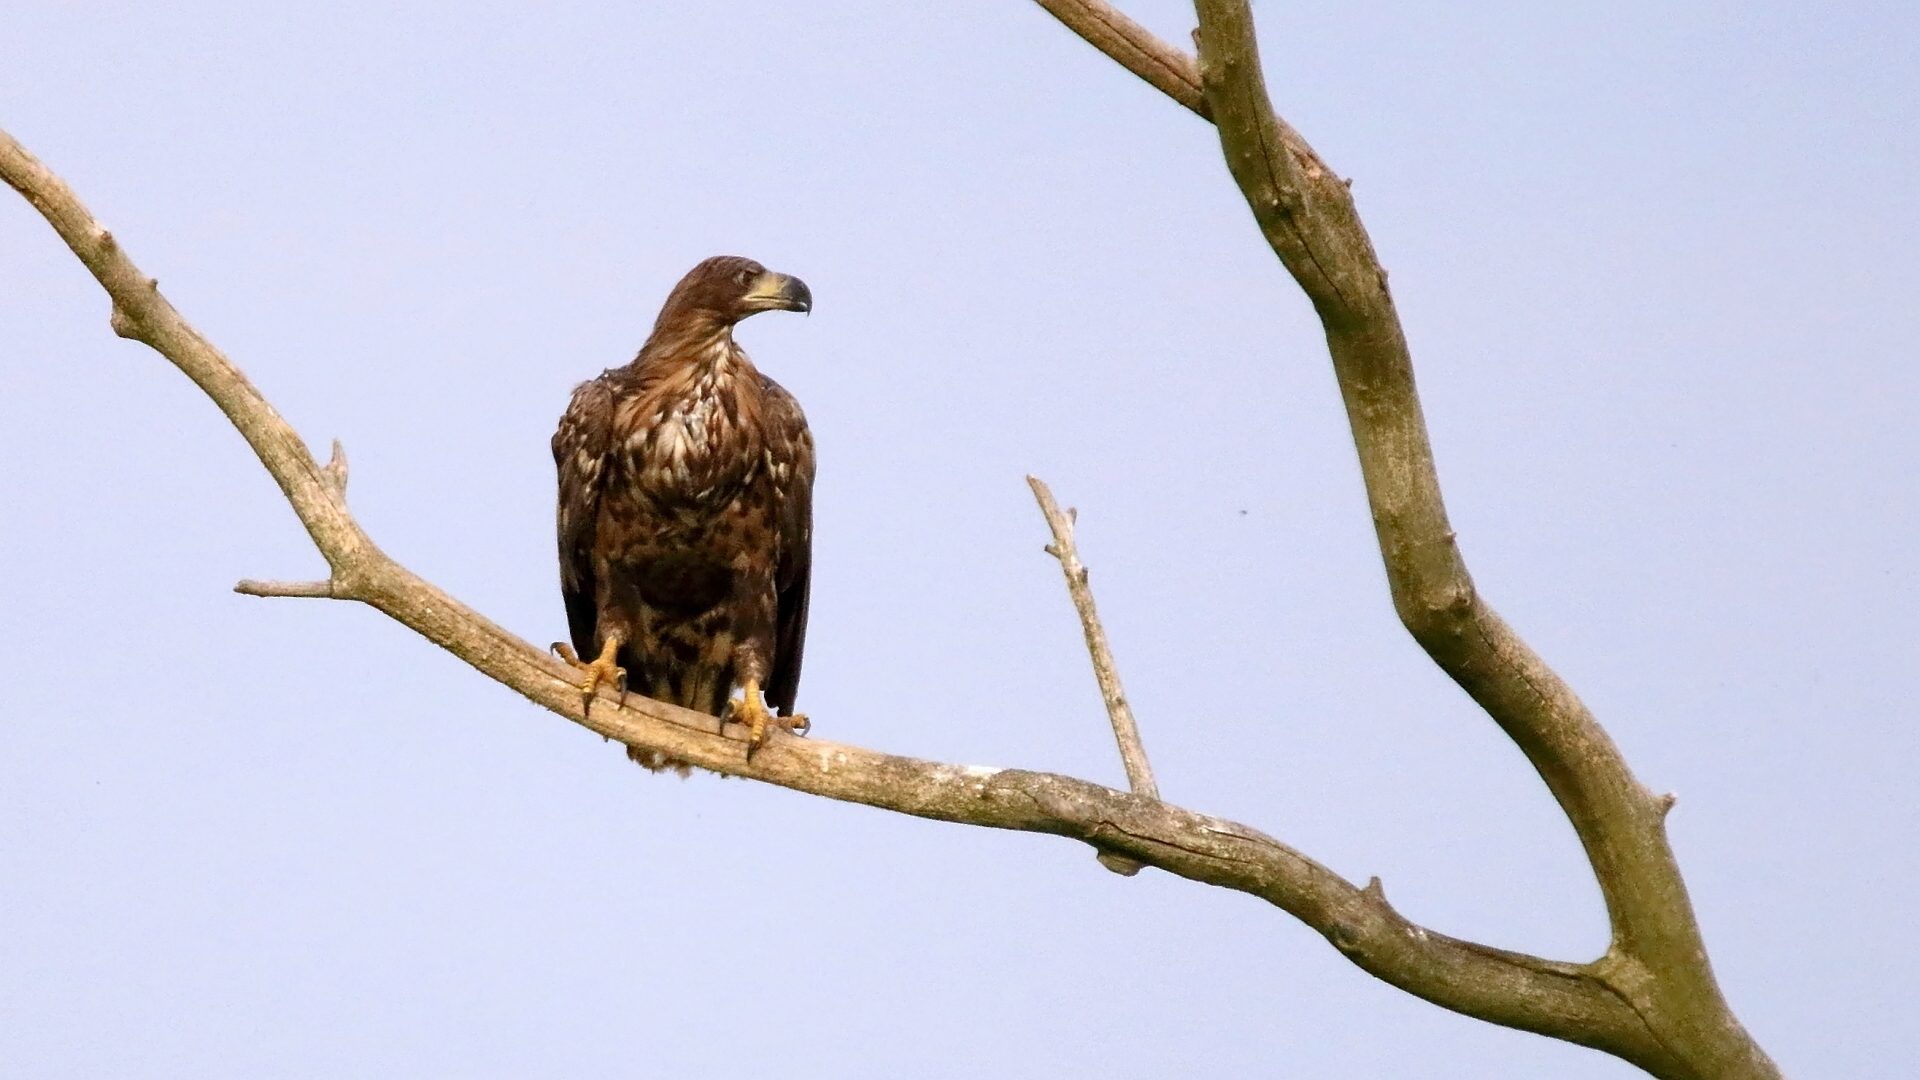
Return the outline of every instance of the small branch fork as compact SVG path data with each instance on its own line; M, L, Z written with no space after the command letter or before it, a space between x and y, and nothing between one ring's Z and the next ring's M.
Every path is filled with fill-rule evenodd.
M1070 508L1062 513L1046 483L1031 475L1026 479L1049 526L1054 541L1043 549L1059 561L1071 599L1081 622L1088 650L1133 794L1157 800L1159 795L1130 705L1124 695L1117 668L1088 583L1089 571L1079 559L1074 539L1075 511ZM1126 877L1137 873L1144 864L1104 850L1096 856L1103 866Z
M1436 664L1465 689L1526 755L1575 827L1606 901L1613 941L1605 957L1583 967L1631 1011L1616 1024L1596 1013L1543 1010L1525 994L1496 994L1492 1003L1458 982L1438 987L1376 971L1383 978L1449 1009L1609 1051L1662 1078L1773 1078L1780 1072L1735 1019L1720 993L1663 823L1672 798L1655 796L1636 780L1618 749L1575 693L1477 593L1448 521L1413 375L1411 355L1382 268L1345 183L1274 110L1266 90L1249 0L1196 0L1198 61L1161 42L1100 0L1036 0L1097 49L1216 125L1224 158L1264 237L1312 303L1322 323L1349 420L1396 612Z
M240 432L280 487L331 570L323 583L241 582L246 595L345 598L375 607L533 702L611 739L721 773L930 819L1071 837L1115 858L1261 897L1312 927L1364 971L1455 1012L1601 1049L1672 1080L1779 1077L1779 1072L1733 1018L1716 985L1662 823L1668 805L1634 780L1617 749L1574 694L1476 594L1447 525L1406 345L1379 263L1343 184L1273 111L1265 93L1247 0L1199 0L1198 63L1098 0L1037 0L1095 46L1218 128L1227 162L1269 242L1312 301L1323 323L1347 408L1397 612L1436 663L1464 687L1527 755L1573 823L1599 879L1614 932L1608 954L1588 964L1567 964L1453 939L1405 921L1387 902L1377 878L1360 888L1264 833L1162 802L1128 761L1133 794L1054 774L935 763L779 733L751 761L712 717L635 696L621 703L608 690L586 716L573 671L420 578L381 552L346 509L344 453L323 466L238 368L186 322L62 181L4 132L0 132L0 176L36 208L107 291L113 331L157 350L204 390ZM1071 587L1076 576L1070 545L1055 544Z

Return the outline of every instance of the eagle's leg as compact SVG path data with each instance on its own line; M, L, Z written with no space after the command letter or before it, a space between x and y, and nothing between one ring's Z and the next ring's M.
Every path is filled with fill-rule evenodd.
M746 724L749 730L746 752L749 761L755 750L765 745L770 728L777 726L791 733L803 734L810 729L810 721L803 715L779 717L773 715L766 707L758 679L748 679L742 687L742 697L729 703L731 719Z
M621 635L615 634L608 637L598 658L590 663L581 661L570 646L563 642L556 642L551 648L568 664L586 673L582 688L582 702L583 716L590 715L591 703L600 685L610 685L616 687L623 706L627 690L627 671L616 664L616 653L625 640Z

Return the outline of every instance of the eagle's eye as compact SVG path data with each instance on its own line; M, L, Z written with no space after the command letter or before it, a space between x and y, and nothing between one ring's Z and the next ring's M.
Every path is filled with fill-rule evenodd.
M736 275L736 281L739 285L746 286L750 284L755 276L751 269L743 268Z

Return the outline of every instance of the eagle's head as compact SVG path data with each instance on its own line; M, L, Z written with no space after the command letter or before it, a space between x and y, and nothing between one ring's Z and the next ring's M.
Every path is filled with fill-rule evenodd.
M751 315L768 310L811 311L811 290L800 279L770 271L752 259L734 256L714 256L698 264L676 286L663 306L656 329L684 321L716 323L726 328Z

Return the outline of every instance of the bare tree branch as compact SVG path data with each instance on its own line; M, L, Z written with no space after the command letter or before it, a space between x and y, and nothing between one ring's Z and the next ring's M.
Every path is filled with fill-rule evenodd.
M245 595L267 597L354 599L344 594L333 580L306 582L285 582L244 579L235 585L233 591Z
M603 736L723 774L753 779L812 794L936 820L1069 837L1129 860L1266 900L1311 926L1364 970L1454 1010L1608 1050L1637 1062L1657 1062L1661 1076L1691 1076L1620 991L1606 963L1573 965L1460 941L1413 925L1389 906L1377 879L1360 888L1284 844L1245 826L1069 777L1019 770L941 764L779 733L748 762L738 731L731 738L717 718L632 695L622 704L609 688L586 716L572 670L461 604L378 551L346 510L335 471L330 474L236 368L187 324L60 180L8 135L0 131L0 175L42 213L109 293L115 331L148 344L193 378L240 429L287 496L332 569L330 595L360 600L392 617L528 699ZM319 586L253 584L265 595L320 595Z
M1197 0L1199 64L1207 116L1215 121L1227 162L1269 244L1310 299L1323 324L1353 434L1397 613L1430 657L1475 699L1524 752L1572 822L1600 884L1612 929L1611 948L1592 967L1638 1014L1662 1050L1652 1059L1609 1044L1603 1047L1661 1076L1774 1077L1778 1070L1732 1015L1718 989L1663 823L1673 797L1656 797L1635 779L1618 749L1576 695L1477 594L1448 524L1405 338L1381 266L1344 183L1273 109L1264 82L1248 0ZM1192 109L1183 86L1168 87L1143 73L1139 56L1178 52L1137 27L1117 44L1101 0L1037 0L1095 46ZM1513 1025L1580 1042L1548 1017L1534 1016Z
M1133 794L1156 799L1160 798L1131 708L1125 696L1113 656L1098 614L1088 580L1090 574L1079 558L1074 539L1075 512L1071 509L1062 514L1047 485L1035 476L1026 477L1054 538L1044 549L1060 563L1071 599L1080 619L1089 654ZM1112 852L1100 852L1096 859L1108 869L1127 877L1138 873L1144 864Z
M1410 353L1381 268L1345 184L1325 168L1297 134L1279 124L1266 94L1250 10L1245 0L1200 0L1202 73L1229 166L1271 246L1310 298L1322 320L1352 428L1397 612L1417 641L1490 715L1526 754L1574 825L1596 874L1609 912L1614 938L1601 967L1664 1041L1701 1052L1729 1075L1769 1075L1774 1068L1733 1017L1719 994L1664 826L1660 801L1635 779L1615 745L1577 696L1476 593L1447 519L1412 372Z
M1193 58L1163 41L1103 0L1036 0L1039 5L1095 47L1202 118L1211 119L1210 106L1204 96L1198 66Z
M1075 546L1073 511L1061 512L1048 486L1036 476L1026 477L1055 539L1045 550L1059 560L1071 598L1080 619L1095 673L1133 794L1157 799L1159 795L1131 708L1124 694L1117 668L1088 583L1088 570L1080 560Z

